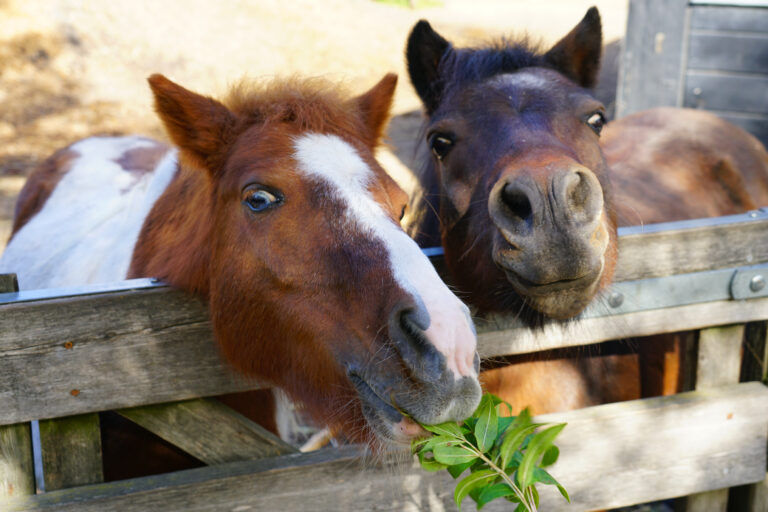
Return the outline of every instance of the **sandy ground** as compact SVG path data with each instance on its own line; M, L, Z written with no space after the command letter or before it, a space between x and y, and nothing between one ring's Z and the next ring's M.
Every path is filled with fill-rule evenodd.
M411 9L370 0L275 0L211 2L207 0L115 0L108 2L77 0L0 0L0 248L8 237L15 199L30 169L56 149L87 135L111 133L140 133L161 138L165 136L152 110L146 77L157 71L195 91L216 96L241 78L294 74L321 76L347 82L352 89L361 92L392 70L401 76L389 135L393 153L383 152L380 160L399 180L407 180L407 168L411 166L420 119L419 104L405 74L403 50L408 31L421 17L429 20L446 38L465 43L478 42L492 37L525 31L547 43L553 43L578 22L590 5L597 5L602 14L605 41L619 39L625 30L627 7L626 0L442 0L437 7Z

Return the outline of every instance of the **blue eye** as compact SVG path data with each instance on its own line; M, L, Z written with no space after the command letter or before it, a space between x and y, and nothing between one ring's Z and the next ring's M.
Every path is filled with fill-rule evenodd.
M249 210L255 213L259 213L278 205L282 202L282 197L262 188L250 187L244 191L243 198L243 202Z

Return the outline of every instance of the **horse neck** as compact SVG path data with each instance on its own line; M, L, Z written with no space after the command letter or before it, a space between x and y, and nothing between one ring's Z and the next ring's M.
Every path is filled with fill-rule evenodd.
M206 172L179 163L176 176L154 205L144 223L134 250L128 277L156 277L171 285L206 297L209 292L210 235L213 219L213 207L212 184Z

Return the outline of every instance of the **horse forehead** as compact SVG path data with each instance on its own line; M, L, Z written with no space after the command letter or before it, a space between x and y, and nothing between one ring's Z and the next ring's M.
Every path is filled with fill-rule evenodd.
M492 88L502 91L512 89L524 90L530 92L535 92L550 93L566 85L567 81L558 73L552 70L541 68L526 68L512 73L504 73L493 77L486 82Z
M294 138L295 159L299 162L298 169L306 175L319 179L327 183L340 192L344 199L359 199L363 197L372 197L368 191L368 186L374 178L374 172L350 143L346 142L340 136L315 133L307 133Z

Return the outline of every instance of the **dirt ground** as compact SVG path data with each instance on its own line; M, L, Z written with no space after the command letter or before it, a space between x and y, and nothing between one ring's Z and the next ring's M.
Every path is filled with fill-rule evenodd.
M0 0L0 249L8 238L15 199L32 167L58 148L92 134L138 133L165 138L152 110L146 77L157 71L195 91L215 96L243 77L264 77L289 74L320 75L348 83L351 89L362 92L390 70L399 73L400 79L389 136L393 152L381 152L382 165L406 185L420 121L419 102L405 75L403 48L409 30L418 19L428 19L445 37L464 44L525 31L550 45L577 23L590 5L597 5L601 12L606 43L623 36L628 6L625 0L428 0L434 7L414 9L372 0L273 0L212 2L205 0L113 0L107 3L82 0Z

